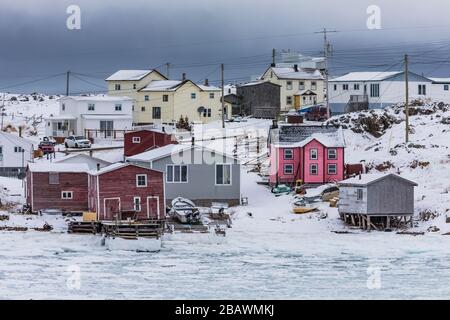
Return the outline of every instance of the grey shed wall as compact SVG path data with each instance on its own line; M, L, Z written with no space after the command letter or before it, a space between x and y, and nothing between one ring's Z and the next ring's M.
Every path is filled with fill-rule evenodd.
M412 215L414 214L414 187L413 185L394 177L391 176L374 183L368 186L368 214L377 215L379 214L384 215L403 215L407 214Z
M237 95L240 107L246 115L252 115L258 118L276 118L280 112L280 86L269 82L265 82L259 84L243 86L237 86Z
M240 202L240 164L234 159L225 157L217 154L214 158L216 163L228 163L232 164L232 185L220 186L215 185L215 164L204 163L206 161L198 161L194 162L193 159L202 159L202 150L189 150L185 152L190 153L188 157L191 159L191 164L187 164L188 168L188 183L172 183L165 181L166 204L170 204L171 200L180 196L192 200L196 205L205 206L210 206L211 202L220 201L229 203L231 205L238 205ZM172 164L178 164L173 161L171 156L166 157L153 161L152 164L145 162L129 161L140 165L162 171L166 174L167 165ZM211 156L211 152L208 150L203 151Z

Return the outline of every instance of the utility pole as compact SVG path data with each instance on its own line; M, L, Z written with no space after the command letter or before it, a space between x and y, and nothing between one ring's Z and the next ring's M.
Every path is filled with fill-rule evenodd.
M66 96L69 96L69 90L70 74L72 72L68 71L67 71L66 76Z
M166 76L169 80L170 76L170 65L172 65L168 62L165 64L166 68Z
M2 103L1 112L1 126L0 131L3 131L3 125L5 106L5 93L3 93Z
M272 65L275 66L276 64L276 51L275 47L272 51Z
M223 130L225 127L225 109L224 92L224 65L222 62L221 67L221 74L222 92L222 126Z
M324 52L323 50L324 57L325 69L324 73L325 77L326 99L327 118L330 118L329 97L328 82L329 73L328 75L328 55L330 51L330 45L327 38L327 34L330 33L335 33L339 31L333 30L327 30L325 27L322 31L318 32L315 33L318 34L323 34L324 42Z
M405 71L404 69L405 75L405 114L406 118L405 120L406 124L405 133L405 140L407 144L409 141L409 90L408 63L408 56L406 53L404 59Z

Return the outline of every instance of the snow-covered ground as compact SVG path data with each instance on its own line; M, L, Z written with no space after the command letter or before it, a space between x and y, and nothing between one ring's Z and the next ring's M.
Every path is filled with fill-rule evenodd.
M447 298L450 294L449 278L450 237L442 235L450 229L444 220L450 204L448 189L450 185L450 125L442 123L442 119L450 116L449 111L437 111L432 114L410 117L414 132L411 136L411 147L402 145L404 130L401 113L395 115L400 120L377 139L368 133L354 132L350 123L345 131L347 162L357 163L363 160L372 168L387 161L393 165L387 172L398 172L417 182L416 199L417 231L426 230L431 226L438 226L439 232L426 232L424 236L412 236L381 232L367 232L347 229L338 217L337 210L322 202L318 208L329 215L325 220L317 213L298 216L291 213L292 196L273 197L268 188L255 183L261 177L249 171L251 166L242 167L242 194L249 199L249 205L236 208L232 228L227 230L227 238L221 239L208 235L168 235L163 239L161 252L155 253L139 253L124 251L108 251L100 245L100 239L94 236L72 235L65 233L65 219L51 216L31 217L10 214L10 221L0 221L0 225L40 227L46 222L56 227L50 232L29 231L25 232L0 232L0 298L22 299L79 298L86 299L103 298L170 299L260 299L385 298L390 299ZM251 119L246 123L227 124L226 136L239 135L237 155L244 161L255 157L257 135L264 143L270 121ZM234 154L235 138L210 140L224 135L218 122L203 127L198 141L212 148ZM21 184L19 180L1 178L2 199L20 202ZM426 222L418 220L419 213L426 209L437 212L438 216ZM347 230L350 234L338 234L331 232ZM118 152L110 152L109 157L118 156ZM261 153L266 149L262 142Z

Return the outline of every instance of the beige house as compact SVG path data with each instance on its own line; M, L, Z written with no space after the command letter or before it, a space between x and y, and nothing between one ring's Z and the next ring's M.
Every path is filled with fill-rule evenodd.
M292 67L269 67L260 78L262 79L277 84L281 86L280 100L281 111L287 111L291 109L302 109L312 105L324 102L324 78L319 70L309 69L300 69L296 64Z
M135 122L140 124L157 123L173 123L178 121L180 117L187 118L191 121L196 121L206 123L222 119L221 106L221 89L213 86L196 84L190 80L155 80L137 92L137 102L135 106ZM231 114L231 110L226 108L226 112L225 117L228 118Z

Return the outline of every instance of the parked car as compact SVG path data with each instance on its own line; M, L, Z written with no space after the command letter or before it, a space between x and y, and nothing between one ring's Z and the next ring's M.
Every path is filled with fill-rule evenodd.
M46 136L42 138L41 143L43 142L43 143L55 145L57 144L56 140L52 137L51 137Z
M68 148L90 148L91 146L91 142L83 136L70 136L65 139L65 147Z
M311 107L305 114L305 116L306 120L311 121L323 121L328 119L327 114L327 108L323 106L313 106L315 107ZM330 111L330 118L331 116L331 109Z
M55 151L55 144L51 141L47 141L43 140L39 143L38 148L42 151L44 155L54 153Z

